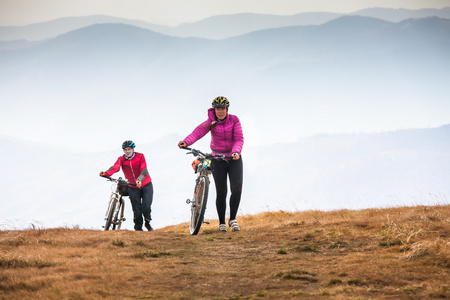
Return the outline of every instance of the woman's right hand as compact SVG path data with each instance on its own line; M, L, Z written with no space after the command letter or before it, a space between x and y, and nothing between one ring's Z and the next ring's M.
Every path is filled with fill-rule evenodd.
M178 144L178 147L181 148L185 148L187 145L184 141L180 141Z
M105 175L105 174L102 170L99 175L99 176L104 177Z

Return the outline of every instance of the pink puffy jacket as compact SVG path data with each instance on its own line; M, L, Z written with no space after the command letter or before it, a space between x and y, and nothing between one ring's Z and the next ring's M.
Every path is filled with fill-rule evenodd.
M211 142L210 146L213 154L221 154L230 155L233 153L237 153L241 155L244 139L241 125L238 117L234 115L228 114L226 118L222 121L217 121L216 127L212 130L210 129L213 122L216 122L214 108L210 108L208 111L208 119L204 122L195 128L193 132L184 139L184 142L189 146L195 143L195 142L203 137L211 130Z

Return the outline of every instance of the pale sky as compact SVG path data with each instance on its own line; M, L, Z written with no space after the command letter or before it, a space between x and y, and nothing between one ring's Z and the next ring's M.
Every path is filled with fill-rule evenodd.
M194 22L215 15L243 13L250 12L264 14L289 15L304 12L313 12L322 11L326 12L349 13L359 10L372 7L418 9L425 8L441 8L450 6L450 0L72 0L68 1L60 0L0 0L0 26L18 26L48 21L59 18L73 16L106 15L144 21L156 24L174 26L184 22Z

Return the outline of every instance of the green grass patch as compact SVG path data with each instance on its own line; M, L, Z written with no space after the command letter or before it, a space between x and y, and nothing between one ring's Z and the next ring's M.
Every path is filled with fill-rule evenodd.
M314 237L315 236L311 233L307 233L303 239L305 241L309 241L313 239Z
M277 254L279 254L283 255L287 254L287 250L283 249L279 249L277 252Z
M145 242L141 241L136 241L135 244L137 246L145 247L146 246Z
M359 286L363 286L364 284L364 282L360 279L350 279L352 280L348 280L347 283L349 285Z
M342 280L340 279L330 279L328 282L328 284L329 286L341 284L342 282Z
M113 245L116 246L121 247L125 247L125 242L119 239L114 239L112 242Z
M40 268L50 267L54 265L53 263L44 261L41 258L37 257L39 258L34 258L29 260L25 260L18 258L0 258L0 268L6 269L27 268L31 267Z
M316 244L305 244L307 245L298 246L294 248L295 251L302 252L318 252L319 248L320 247Z
M147 252L143 252L141 256L142 258L146 257L151 258L157 258L165 256L169 256L173 254L169 252L160 251L162 252L149 251L145 251Z
M348 243L344 241L338 240L340 241L337 241L329 246L329 248L333 249L338 248L344 247L348 245Z
M318 282L318 280L313 277L317 275L316 274L303 270L292 270L294 271L282 272L278 273L276 276L286 280L298 280L312 282Z
M381 241L379 244L379 246L387 248L390 247L403 245L403 242L400 240L394 240L392 241Z

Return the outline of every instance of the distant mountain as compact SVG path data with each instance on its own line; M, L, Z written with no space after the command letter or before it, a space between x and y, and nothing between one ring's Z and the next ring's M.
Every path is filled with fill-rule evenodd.
M96 85L105 80L114 80L117 74L120 82L126 76L141 75L147 78L161 78L154 71L166 73L173 66L195 57L199 49L204 48L207 41L198 39L183 39L172 37L129 25L117 24L98 24L76 30L46 41L35 46L13 51L5 51L0 57L0 64L3 68L0 74L5 80L10 82L20 77L25 77L38 85L45 86L49 83L52 87L56 82L62 88L68 84L72 86L80 84L79 80L85 82L87 86ZM51 77L36 75L42 72ZM50 74L59 74L56 78Z
M197 37L211 39L223 39L238 36L252 32L268 29L294 26L315 25L319 25L342 16L343 14L320 12L313 12L309 13L304 13L288 16L266 15L246 13L242 14L213 16L193 23L184 23L176 27L163 29L161 33L174 36L183 37Z
M450 148L450 124L436 129L415 129L373 134L357 134L319 135L303 139L293 143L268 146L259 151L260 159L266 162L255 167L247 177L265 187L270 187L253 193L262 203L259 207L263 209L264 205L272 210L284 209L288 200L295 210L321 209L325 210L345 208L350 209L358 209L368 207L382 207L424 204L449 204L450 189L446 183L450 178L446 173L450 166L450 157L447 152ZM279 201L272 201L274 194ZM271 152L271 158L264 157ZM266 176L269 168L271 176Z
M319 135L300 139L296 142L254 147L245 146L243 151L244 169L244 186L239 215L254 214L259 212L284 210L289 211L376 208L397 206L449 204L450 188L450 124L439 128L405 130L375 134L353 134ZM0 150L10 155L0 156L0 163L6 171L1 174L0 179L3 184L3 198L7 200L0 211L0 230L27 227L32 223L39 227L74 226L101 230L111 184L98 176L99 172L112 165L121 153L119 143L117 151L76 153L55 149L52 145L25 143L16 139L0 137ZM189 218L189 207L184 201L192 195L195 176L190 165L193 159L175 146L181 136L171 135L147 144L138 144L136 150L145 154L148 167L154 183L153 223L156 228L187 222ZM216 193L212 184L209 196L207 219L217 219L214 201ZM125 229L132 229L131 207L127 201ZM205 146L195 144L199 149L208 150ZM120 171L115 177L124 176ZM11 154L11 144L15 150ZM11 160L11 156L21 158Z
M166 27L146 22L101 15L93 15L95 16L77 17L69 17L57 19L51 21L21 26L4 26L0 27L0 41L6 41L26 39L27 40L33 41L53 38L59 35L78 29L96 24L116 23L121 24L125 24L144 28L155 31L161 31Z
M309 12L286 16L254 14L246 13L241 14L213 16L196 22L181 24L175 27L163 26L135 20L99 15L95 16L62 18L47 22L22 26L0 27L0 41L8 41L25 39L33 41L51 38L84 27L96 24L115 23L125 24L139 27L171 36L182 37L194 37L212 39L224 39L266 29L294 26L315 25L320 25L345 15L336 13L318 12ZM450 7L439 9L422 9L418 10L373 8L359 11L346 15L356 15L377 18L387 21L396 22L412 18L438 17L450 19Z
M398 22L413 18L420 19L418 18L437 17L446 19L450 19L450 7L446 7L441 9L421 9L417 10L401 9L379 8L373 8L361 10L350 14L351 15L356 15L377 18L387 21L392 22Z
M360 16L345 16L320 25L296 26L267 29L221 40L173 37L131 25L117 24L99 24L81 28L34 44L25 41L2 42L0 56L0 135L27 139L27 144L15 138L0 138L1 159L4 203L0 212L0 229L27 225L37 219L44 227L76 224L84 228L101 228L110 185L98 177L98 172L109 167L120 154L122 140L133 139L146 156L155 185L154 223L157 228L189 220L189 210L184 200L191 196L194 175L190 167L192 159L176 147L177 143L206 118L206 111L214 96L225 95L231 100L230 112L239 116L244 130L245 142L243 157L245 166L243 199L240 214L250 214L270 210L334 209L448 203L450 125L435 128L449 123L450 65L450 20L435 17L406 20L396 23ZM210 200L206 218L215 218L214 200ZM209 141L207 137L194 146L207 150ZM129 207L126 228L132 228ZM430 128L394 131L390 128ZM100 153L98 149L118 149ZM366 135L354 132L379 132ZM321 132L342 134L316 135Z
M416 19L407 20L399 23L392 23L373 18L349 16L336 19L320 26L295 26L260 31L237 37L218 41L193 38L180 38L172 37L129 25L117 24L94 25L65 34L22 50L5 52L0 57L1 70L10 70L14 75L14 68L22 73L33 72L42 68L53 68L58 69L65 65L72 66L70 70L75 71L84 68L77 62L84 62L85 66L99 72L104 70L100 67L114 66L118 68L125 67L124 71L135 66L134 72L146 72L147 68L152 67L153 72L165 72L175 65L183 64L187 71L221 67L224 72L239 63L239 70L247 69L253 73L278 64L309 62L325 62L334 63L343 59L359 59L377 56L402 58L407 54L427 59L438 53L444 56L435 59L446 58L450 44L450 20L436 18ZM30 67L23 69L17 69L18 65ZM434 53L422 52L426 48ZM444 60L442 64L449 63Z
M134 107L132 119L145 125L145 130L135 132L142 138L149 139L180 131L180 124L192 124L205 117L204 107L215 95L224 94L233 99L233 111L245 112L255 135L262 141L290 139L320 132L357 132L444 124L448 122L450 63L450 20L437 18L413 19L395 23L359 16L345 16L321 25L285 27L265 30L223 40L172 37L133 26L120 24L102 24L85 27L26 48L0 52L0 91L2 100L9 104L0 111L0 119L6 124L20 122L20 127L1 126L1 134L13 135L12 132L35 139L47 132L55 133L69 145L81 147L69 133L91 132L94 128L100 137L85 134L79 137L100 145L127 132L128 126L121 126L123 115L130 105ZM185 114L186 108L199 107L193 114ZM104 125L113 122L114 129ZM268 117L270 122L257 122ZM84 116L84 120L79 123L79 116Z
M38 41L18 40L14 40L12 41L0 41L0 52L6 50L15 50L29 47L37 45L43 42L44 41Z
M355 12L350 14L344 14L321 12L309 12L286 16L251 14L245 14L214 16L197 22L182 24L174 28L166 28L160 32L170 35L182 37L198 37L212 39L223 39L242 35L248 33L268 29L295 26L320 25L343 16L350 15L370 17L392 22L398 22L413 18L437 17L450 19L450 7L440 9L431 9L411 10L403 9L399 10L393 9L389 9L373 8Z

